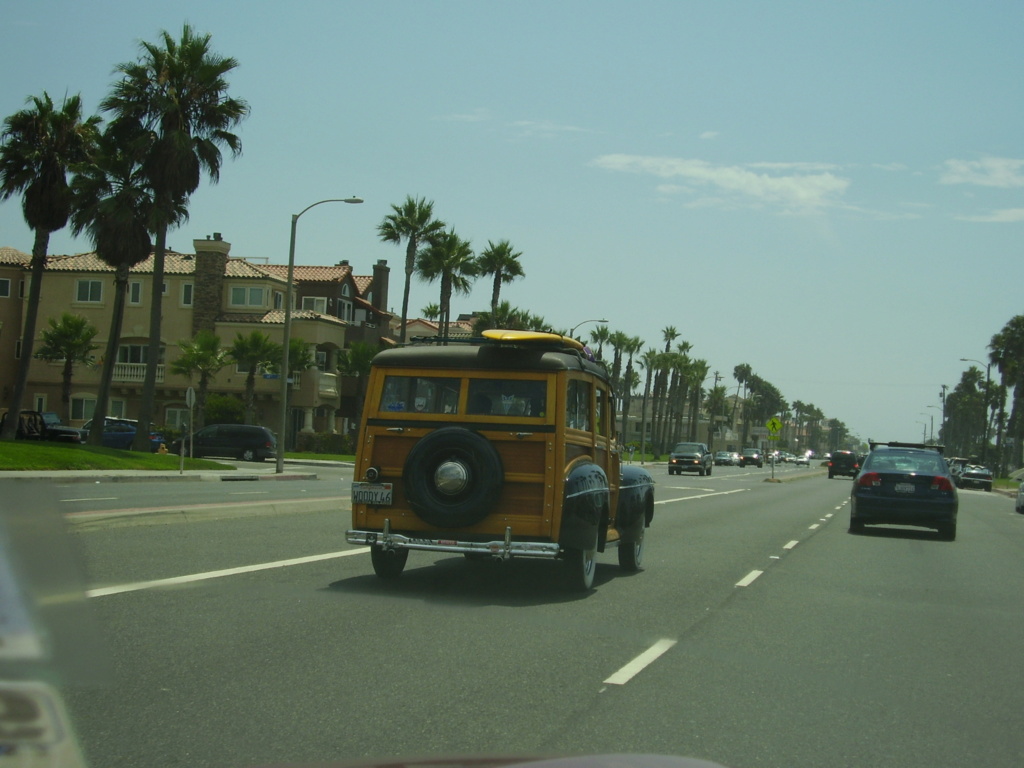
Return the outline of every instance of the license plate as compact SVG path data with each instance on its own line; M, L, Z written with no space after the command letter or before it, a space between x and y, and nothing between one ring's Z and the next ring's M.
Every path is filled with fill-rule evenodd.
M896 483L894 486L894 491L898 493L915 493L915 488L914 484L910 483Z
M388 506L392 505L393 483L365 483L359 482L352 484L352 502L377 506Z

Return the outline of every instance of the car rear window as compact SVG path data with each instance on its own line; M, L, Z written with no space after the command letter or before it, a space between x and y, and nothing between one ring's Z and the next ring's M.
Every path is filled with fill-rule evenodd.
M882 453L874 453L870 455L866 465L865 470L881 472L899 472L929 474L945 474L947 471L945 463L939 455L926 452L906 452L886 451Z

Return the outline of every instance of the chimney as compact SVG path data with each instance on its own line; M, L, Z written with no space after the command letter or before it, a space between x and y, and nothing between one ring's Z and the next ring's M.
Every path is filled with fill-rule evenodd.
M375 309L382 313L387 313L389 277L390 269L387 265L387 260L381 259L376 262L373 268L373 278L372 289L373 299L372 303Z
M230 248L230 243L223 241L220 233L214 233L213 239L194 240L193 245L196 255L194 267L194 277L192 317L192 332L193 336L200 330L214 331L217 317L222 313L223 299L223 287Z

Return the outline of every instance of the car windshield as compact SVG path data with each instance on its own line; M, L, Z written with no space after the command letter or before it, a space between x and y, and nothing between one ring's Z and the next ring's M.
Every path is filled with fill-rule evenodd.
M674 447L673 452L678 453L685 453L700 452L704 449L699 443L679 443Z
M947 470L944 462L940 456L933 452L918 451L904 452L887 450L873 452L866 462L865 471L934 474L946 474Z

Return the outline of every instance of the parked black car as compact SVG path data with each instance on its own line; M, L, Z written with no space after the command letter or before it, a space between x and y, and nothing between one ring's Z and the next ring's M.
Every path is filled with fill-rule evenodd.
M277 443L273 432L266 427L254 425L219 424L206 426L192 435L190 455L188 437L184 438L186 455L198 458L210 456L215 457L236 458L246 461L262 461L276 457ZM169 449L174 454L181 454L183 438L178 438Z
M844 450L833 451L828 462L828 476L830 480L837 475L843 475L852 477L856 476L860 468L860 461L858 455L850 451Z
M18 440L37 440L76 443L86 442L82 430L62 424L60 418L56 413L27 410L22 410L15 436ZM6 413L0 416L0 430L6 420Z
M714 463L713 458L706 444L693 442L683 442L676 445L669 456L668 471L670 475L685 472L697 472L700 476L711 475Z

